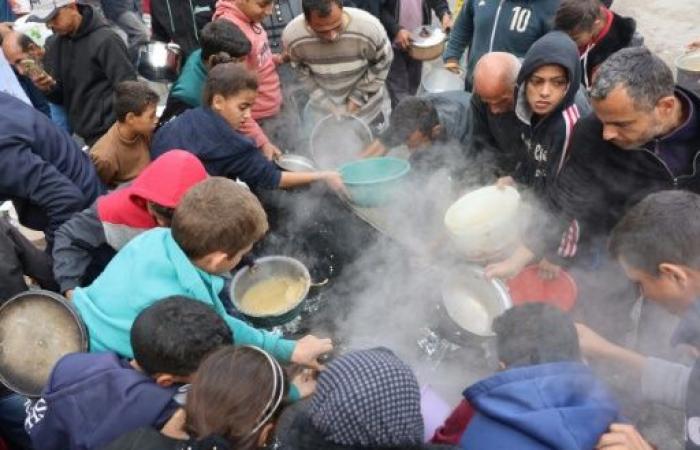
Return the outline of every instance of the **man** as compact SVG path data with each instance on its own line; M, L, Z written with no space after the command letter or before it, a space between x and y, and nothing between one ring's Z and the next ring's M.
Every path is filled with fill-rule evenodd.
M644 38L636 32L636 23L634 19L620 16L602 5L600 0L562 0L555 17L555 28L568 34L576 43L580 50L584 86L590 87L593 76L597 67L611 55L620 49L631 46L641 46Z
M370 125L381 116L387 120L390 103L385 84L393 56L390 42L380 21L367 12L353 8L343 8L341 0L304 0L302 4L304 15L290 22L283 34L283 41L288 51L292 65L296 68L310 95L309 105L311 114L320 117L326 114L353 114Z
M5 93L0 93L0 135L4 136L0 143L0 201L12 200L18 214L20 223L29 228L43 231L46 235L47 249L50 254L54 231L75 213L88 207L104 189L87 154L82 151L68 134L58 128L44 115L24 103Z
M75 132L91 145L108 130L115 120L112 102L114 88L123 81L136 79L136 73L130 61L123 41L90 6L77 4L74 0L38 0L33 5L32 16L37 20L46 22L48 27L57 35L49 41L44 61L48 74L43 74L34 80L35 84L45 92L50 101L64 105L68 113L70 122Z
M167 42L173 42L179 45L183 52L183 60L199 47L199 38L202 28L211 21L215 8L216 0L151 0L152 39Z
M2 50L9 63L11 64L19 82L31 103L35 108L51 118L51 108L45 96L33 83L28 72L30 68L25 65L21 62L31 60L36 64L43 59L44 50L33 42L31 38L23 34L12 31L4 36L2 40Z
M126 34L128 50L131 60L135 62L137 60L139 47L149 41L149 31L141 17L141 12L140 1L134 0L102 0L101 4L106 18L117 26Z
M559 0L505 0L499 1L465 0L451 33L443 58L446 69L460 71L459 61L468 46L466 89L471 92L472 73L476 63L486 52L501 51L508 52L522 58L533 43L549 31Z

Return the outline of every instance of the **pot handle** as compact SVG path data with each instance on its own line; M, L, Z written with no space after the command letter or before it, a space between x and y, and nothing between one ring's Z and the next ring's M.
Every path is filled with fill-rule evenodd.
M329 278L325 278L319 282L312 282L310 283L310 287L314 287L315 288L324 286L329 283Z

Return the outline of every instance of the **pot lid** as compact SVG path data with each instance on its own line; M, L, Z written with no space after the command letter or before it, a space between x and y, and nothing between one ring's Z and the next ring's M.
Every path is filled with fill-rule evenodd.
M437 28L433 29L428 26L422 26L417 28L411 33L412 45L419 47L430 47L440 44L446 40L446 34L441 29Z

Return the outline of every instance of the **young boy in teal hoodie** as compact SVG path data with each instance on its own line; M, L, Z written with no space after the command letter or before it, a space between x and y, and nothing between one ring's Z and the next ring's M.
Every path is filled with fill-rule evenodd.
M247 189L231 180L220 177L211 177L191 188L176 208L170 229L157 228L144 233L122 248L98 278L88 287L75 289L73 300L89 331L91 351L112 351L129 358L134 356L129 340L129 329L139 312L161 298L176 295L187 296L212 306L225 320L233 332L235 341L240 345L253 345L262 348L281 360L316 367L318 356L332 350L331 339L320 339L310 335L296 341L286 340L275 334L256 329L244 322L227 314L219 296L224 288L224 274L230 272L264 235L268 228L267 217L257 198Z

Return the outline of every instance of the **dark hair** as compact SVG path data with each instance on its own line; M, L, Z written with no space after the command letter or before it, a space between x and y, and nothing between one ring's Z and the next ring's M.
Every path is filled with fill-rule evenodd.
M398 103L391 113L388 139L391 145L405 143L409 136L416 131L420 131L424 135L431 136L433 128L437 125L440 125L440 120L436 109L429 100L417 97L407 97Z
M173 236L175 240L189 258L197 259L217 251L222 251L232 256L263 237L268 228L267 216L258 199L245 187L229 179L221 177L211 177L197 184L187 192L176 209L171 226Z
M653 109L661 98L674 95L675 84L672 71L661 59L645 47L630 47L619 50L602 63L598 68L590 90L590 97L594 100L604 100L613 90L619 86L623 87L637 108L647 111Z
M233 343L232 332L222 317L215 312L213 308L197 300L181 296L172 296L159 301L140 312L133 323L130 334L134 358L144 372L150 375L161 373L187 377L195 372L203 359L211 352L221 346Z
M257 77L255 73L247 69L245 65L241 63L225 63L217 65L210 70L208 76L204 89L203 98L204 104L210 106L215 95L221 95L225 98L233 96L244 90L248 90L257 91L258 85Z
M693 268L700 268L700 195L686 191L673 190L657 192L648 196L628 211L612 231L609 243L609 249L614 258L623 259L628 264L650 274L656 275L660 264L667 263L682 265Z
M259 432L263 425L275 417L281 410L281 403L277 401L287 393L287 383L279 364L263 351L252 347L236 347L228 346L218 350L207 357L196 374L189 392L186 407L186 420L185 429L190 436L200 439L215 435L224 438L234 449L245 450L256 448Z
M201 56L203 61L207 61L212 55L226 54L230 58L239 58L247 56L250 52L252 47L248 39L238 26L226 19L219 19L205 25L200 34Z
M341 10L343 7L343 0L302 0L302 7L304 15L306 20L309 21L311 16L312 12L316 12L319 17L327 17L331 13L333 4L337 5Z
M17 43L22 51L23 52L29 52L34 47L39 47L28 35L22 33L18 33L17 39Z
M117 120L122 123L125 120L128 113L132 113L138 116L142 114L148 107L157 105L159 101L159 97L157 93L151 89L146 82L136 81L123 81L116 86L114 94L114 109Z
M511 308L495 319L492 327L497 336L497 351L499 360L509 367L527 366L548 363L580 360L580 351L577 333L572 320L567 314L555 307L542 303L527 303L522 305Z
M154 202L149 201L148 204L154 213L158 215L162 219L170 223L173 217L175 209L173 208L164 206Z
M556 12L554 23L555 29L562 31L568 34L580 31L589 31L593 29L594 22L599 18L603 17L602 9L603 5L599 0L562 0Z

